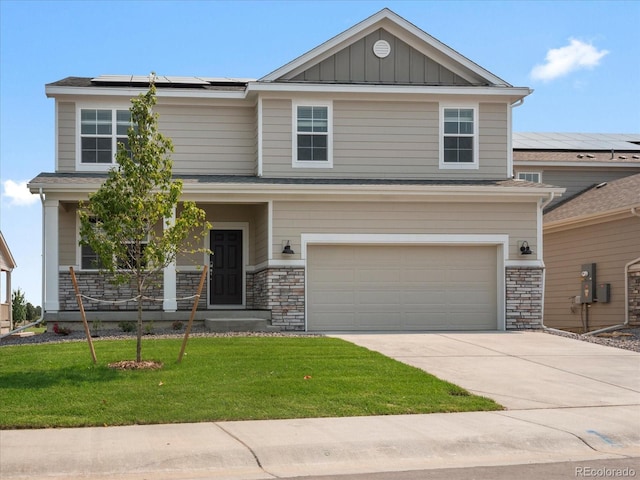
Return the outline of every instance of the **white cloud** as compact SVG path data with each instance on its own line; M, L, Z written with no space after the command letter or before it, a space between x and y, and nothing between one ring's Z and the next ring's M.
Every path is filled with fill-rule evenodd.
M10 205L21 206L30 205L38 201L38 196L30 193L27 187L27 181L22 181L16 182L12 180L6 180L3 184L4 190L2 195L10 199Z
M567 46L555 49L551 49L547 52L545 64L535 66L531 72L532 79L536 80L549 81L568 74L574 71L587 68L593 68L599 65L601 59L610 52L603 50L599 50L591 44L586 43L576 39L570 38Z

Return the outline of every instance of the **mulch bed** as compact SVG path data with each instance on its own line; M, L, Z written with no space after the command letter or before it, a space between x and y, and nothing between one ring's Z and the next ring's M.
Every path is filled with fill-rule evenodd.
M155 370L160 369L164 366L162 362L152 361L145 361L137 362L133 360L125 360L108 364L109 368L120 370Z

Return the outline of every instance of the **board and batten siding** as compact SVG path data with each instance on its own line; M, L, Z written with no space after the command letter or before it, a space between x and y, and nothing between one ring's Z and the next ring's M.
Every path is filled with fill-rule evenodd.
M534 253L528 260L535 260L537 251L536 236L536 223L537 207L535 202L525 203L473 203L417 202L413 203L377 202L284 202L276 201L273 205L273 253L281 251L283 241L289 240L295 253L287 258L300 259L301 233L353 234L509 234L509 259L520 259L521 255L518 249L518 241L527 240Z
M580 293L581 278L580 273L582 264L596 263L596 283L611 283L611 303L593 303L589 310L589 329L593 330L623 323L625 318L625 280L624 265L640 256L640 220L637 216L575 228L544 233L546 276L544 324L548 327L582 332L581 304L572 305L572 299Z
M444 85L469 85L469 82L423 54L405 42L381 28L360 39L305 71L293 77L293 81L331 83L339 82L350 83L397 84ZM390 54L382 59L374 54L374 44L380 40L386 40L390 46Z
M479 108L479 150L480 168L476 170L448 170L439 168L439 102L411 102L335 100L333 104L333 168L292 168L292 100L265 99L263 103L263 173L265 177L385 178L408 179L414 178L445 179L459 178L492 179L506 178L508 150L507 132L508 126L507 105L497 103L480 103Z
M58 147L57 158L57 172L72 172L76 170L75 158L76 156L76 133L75 110L75 103L71 102L57 102L57 114L58 118L57 125Z
M172 156L174 173L181 174L214 175L255 175L257 153L255 118L255 106L180 106L158 105L155 110L159 115L159 130L173 140L174 150Z

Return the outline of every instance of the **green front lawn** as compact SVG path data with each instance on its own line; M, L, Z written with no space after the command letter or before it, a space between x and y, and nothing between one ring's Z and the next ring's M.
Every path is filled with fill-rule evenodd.
M143 359L161 361L165 366L160 370L115 370L108 367L108 363L135 358L135 340L104 340L94 342L98 364L93 366L87 343L74 343L0 347L0 429L140 424L236 420L407 414L488 410L498 410L503 408L491 400L471 395L459 387L442 381L422 371L342 340L322 337L246 337L190 338L182 364L176 363L182 339L143 339Z

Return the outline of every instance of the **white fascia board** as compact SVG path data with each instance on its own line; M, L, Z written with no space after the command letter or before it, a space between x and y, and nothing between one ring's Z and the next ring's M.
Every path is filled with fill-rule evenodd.
M640 168L640 162L557 162L551 161L519 160L514 160L514 166L521 167L584 167L607 168L611 167L616 168Z
M543 229L544 233L549 233L553 231L579 227L585 225L605 222L627 217L631 218L633 215L632 211L635 207L636 210L640 209L640 203L636 205L630 205L602 212L592 213L549 222L543 222Z
M149 91L145 88L100 87L78 87L56 86L47 86L45 89L46 96L50 98L61 95L96 96L116 96L134 98ZM245 99L248 94L244 91L237 91L231 92L227 91L209 90L169 89L159 89L155 90L158 98L164 97L169 98L209 98L232 99Z
M375 14L318 46L260 79L261 82L272 82L286 75L312 61L322 56L333 49L350 40L357 40L359 36L379 23L386 20L405 30L443 55L460 64L480 77L484 78L491 83L497 85L510 86L507 82L481 67L416 26L387 8L385 8Z
M488 196L514 199L516 197L524 199L532 199L547 198L552 193L559 197L566 189L557 187L507 187L495 186L425 185L321 185L302 184L294 185L270 184L247 184L243 183L231 184L224 184L183 184L183 194L187 195L208 194L249 195L253 196L260 195L278 196L293 195L330 195L357 196L376 195L406 197L412 196L419 197L455 197Z
M340 84L318 84L290 83L286 82L280 83L272 83L252 82L247 85L247 93L252 92L331 93L342 93L409 94L454 95L465 95L500 96L507 97L511 100L515 98L519 99L531 94L532 90L527 87L514 87L490 86L486 87L472 86L454 86L450 87L434 86L400 85L362 85Z

